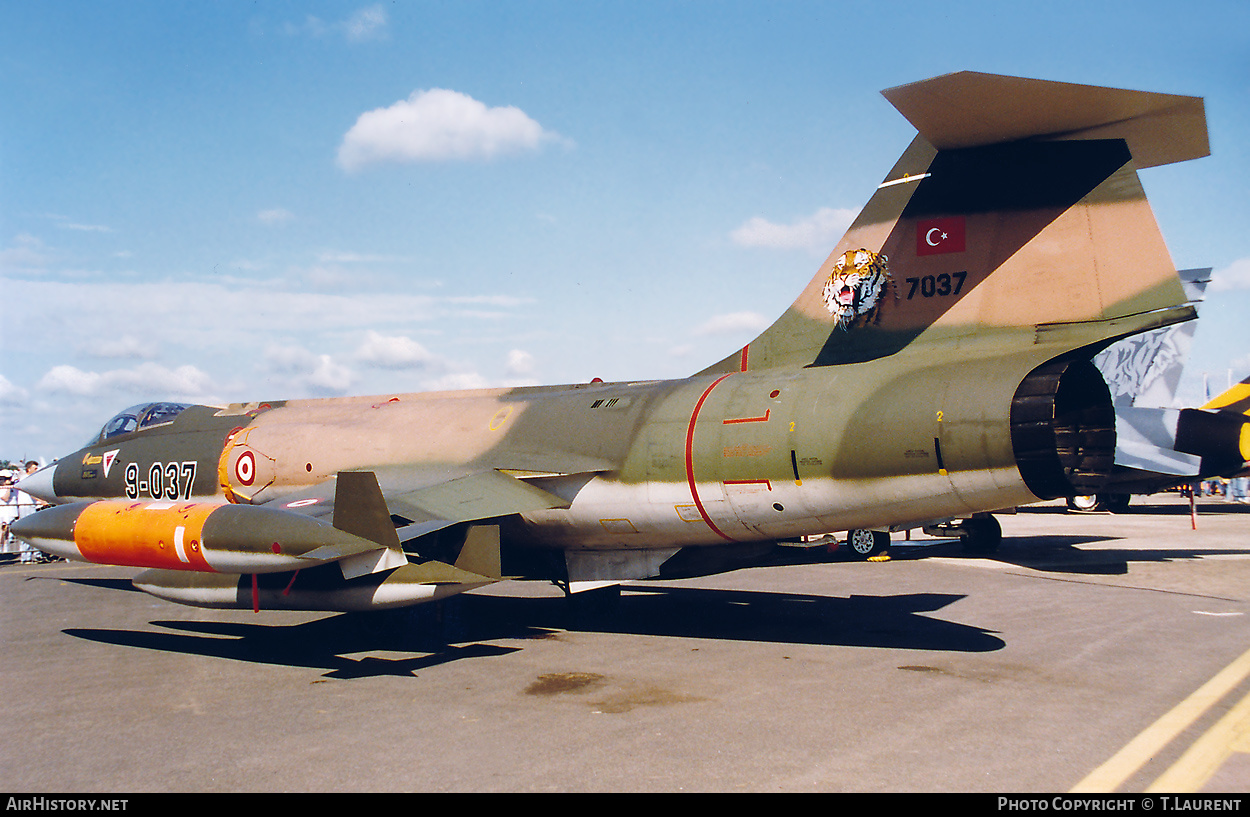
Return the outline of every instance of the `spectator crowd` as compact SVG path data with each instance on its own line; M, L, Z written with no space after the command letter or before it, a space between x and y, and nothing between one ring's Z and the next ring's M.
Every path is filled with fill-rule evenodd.
M0 553L5 554L17 553L22 564L40 561L51 561L49 557L13 536L8 531L11 523L46 506L43 502L16 487L16 483L24 476L32 473L40 467L37 461L28 461L22 470L0 471Z

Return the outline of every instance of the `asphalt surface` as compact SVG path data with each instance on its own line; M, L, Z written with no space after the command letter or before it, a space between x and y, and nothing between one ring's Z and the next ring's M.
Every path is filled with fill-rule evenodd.
M1250 506L1200 499L1196 531L1184 499L1151 497L1123 515L1067 513L1055 503L1000 517L1006 539L993 558L967 557L956 542L896 535L889 562L854 562L795 550L791 562L697 579L629 584L615 604L570 606L548 585L506 583L460 598L457 604L385 616L201 610L166 603L129 588L132 570L71 563L0 566L1 790L31 792L991 792L1150 791L1245 792L1250 785L1250 591Z

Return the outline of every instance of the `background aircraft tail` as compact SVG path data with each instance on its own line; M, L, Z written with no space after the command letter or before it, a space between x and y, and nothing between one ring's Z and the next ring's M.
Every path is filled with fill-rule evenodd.
M1115 407L1182 408L1178 401L1177 390L1185 369L1198 321L1184 323L1142 333L1116 342L1094 357L1094 363L1106 379ZM1187 299L1197 308L1203 299L1206 287L1211 278L1211 268L1183 270L1179 272Z
M1250 376L1227 390L1208 401L1201 408L1206 409L1228 411L1250 416Z
M1137 176L1137 169L1200 157L1209 154L1202 99L965 72L894 88L882 92L920 132L797 300L777 322L744 348L703 372L711 373L783 366L842 365L886 357L918 343L1000 334L1004 345L1047 343L1073 350L1194 317Z

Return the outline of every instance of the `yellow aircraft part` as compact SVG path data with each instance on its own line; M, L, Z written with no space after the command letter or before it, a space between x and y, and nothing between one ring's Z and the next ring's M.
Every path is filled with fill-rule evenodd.
M1218 409L1229 410L1250 415L1250 379L1247 379L1217 396L1200 408L1207 409Z

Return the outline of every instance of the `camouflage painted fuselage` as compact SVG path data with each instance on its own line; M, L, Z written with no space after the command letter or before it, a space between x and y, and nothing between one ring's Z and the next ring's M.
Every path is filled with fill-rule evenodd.
M501 547L564 552L568 580L647 577L680 548L769 540L853 529L901 529L1059 496L1095 493L1110 475L1115 446L1114 412L1107 386L1089 360L1112 340L1194 317L1136 175L1139 168L1206 154L1200 99L961 73L891 90L887 95L921 131L793 305L764 334L714 366L682 380L285 401L170 410L170 420L131 430L124 418L56 468L52 483L57 501L113 497L172 502L197 498L315 515L335 502L335 527L352 528L333 486L344 472L371 472L404 551L429 554L445 525L498 526Z

